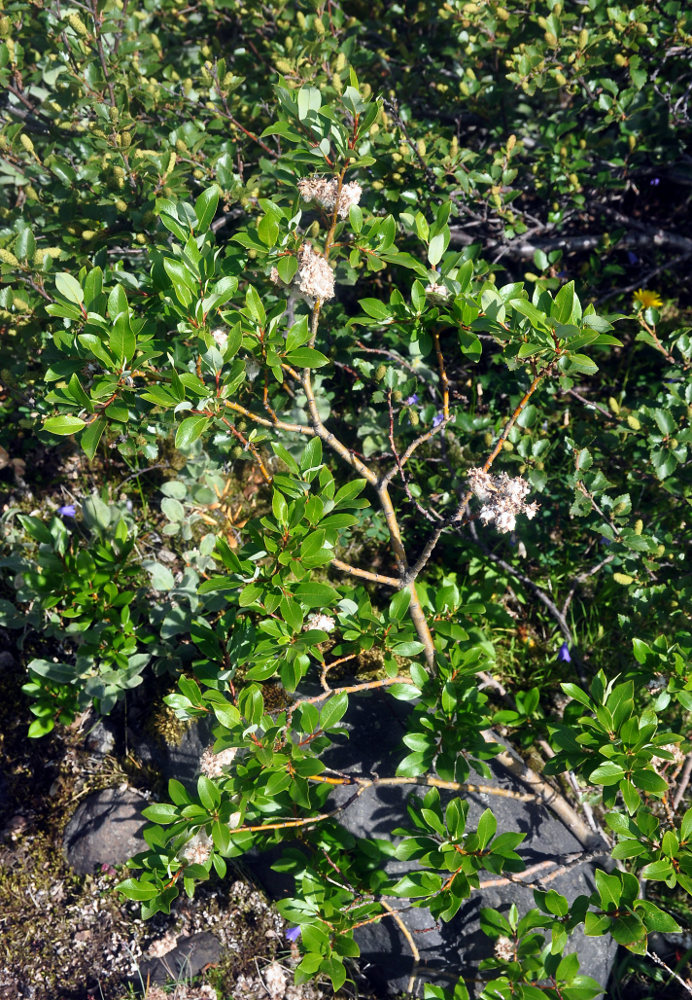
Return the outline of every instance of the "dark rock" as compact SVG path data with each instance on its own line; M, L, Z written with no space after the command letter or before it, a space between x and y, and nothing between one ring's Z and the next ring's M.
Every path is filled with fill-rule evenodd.
M153 767L159 771L166 782L171 778L175 778L183 783L190 790L194 790L200 771L200 760L203 752L214 740L212 733L212 722L204 719L191 721L184 729L178 741L165 744L160 740L147 736L142 736L132 730L128 730L128 742L134 753L145 765Z
M132 986L141 988L141 982L157 985L194 978L208 966L218 963L221 953L221 945L217 938L209 932L201 932L189 936L180 938L176 947L161 957L152 958L140 962L138 979L132 981Z
M15 669L16 665L15 657L8 651L2 651L0 654L0 671L10 671Z
M142 815L142 809L146 807L147 802L140 794L129 788L109 788L91 795L82 801L69 821L64 832L63 843L67 859L74 871L80 874L90 874L98 867L105 864L110 866L123 864L135 854L145 849L146 844L140 835L146 823Z
M100 756L105 756L113 751L115 744L115 737L113 733L103 720L99 720L87 734L85 741L87 747L91 752Z

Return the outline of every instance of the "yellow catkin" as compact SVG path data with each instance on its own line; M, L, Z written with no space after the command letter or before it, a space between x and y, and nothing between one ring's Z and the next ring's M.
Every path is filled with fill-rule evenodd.
M84 38L88 38L89 32L81 18L76 12L70 12L67 16L67 20L70 26L79 37Z
M580 49L585 48L588 43L589 39L589 33L588 29L584 28L580 32L578 40L578 45Z
M18 259L8 250L4 248L0 248L0 261L11 266L15 267L19 265Z
M636 535L641 535L643 528L643 519L638 519L635 523L634 527L634 531Z
M164 172L164 177L166 177L172 172L175 167L177 158L175 151L171 151L168 162L167 166Z
M29 136L22 132L19 137L20 143L25 150L32 156L36 157L35 149L32 141Z
M507 152L511 154L516 144L517 139L515 134L511 134L508 138L507 143Z
M635 582L633 577L623 573L615 572L613 575L613 579L618 583L624 586L628 586Z
M422 139L417 140L416 148L419 156L423 158L426 154L426 142Z
M611 396L608 400L609 407L614 414L619 414L620 410L620 406L618 402L615 398Z
M49 247L47 248L40 248L35 251L33 262L36 266L41 266L46 258L50 258L54 260L59 258L61 254L60 248L56 247Z
M635 430L639 430L641 427L641 422L633 415L631 414L627 416L627 423L631 429Z

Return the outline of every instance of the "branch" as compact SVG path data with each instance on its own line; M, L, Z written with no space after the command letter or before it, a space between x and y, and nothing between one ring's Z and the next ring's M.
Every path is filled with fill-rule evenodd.
M401 588L401 579L392 577L354 567L340 560L335 558L331 563L334 567L350 575L354 576L397 589Z
M507 769L511 774L525 785L534 791L536 797L540 800L557 815L583 846L590 847L595 836L570 804L554 789L521 760L513 755L508 750L504 750L493 758ZM497 743L497 739L491 731L486 731L481 734L487 742Z
M363 789L382 786L391 786L414 785L439 788L450 791L467 792L490 795L519 801L534 802L541 797L534 794L517 792L509 789L477 784L447 781L429 776L381 778L377 776L371 779L350 775L342 775L336 778L318 775L311 775L307 780L335 785L357 785Z
M116 108L116 103L114 89L109 74L103 46L100 28L101 28L102 18L99 14L97 0L91 0L90 9L94 26L94 34L96 39L99 58L105 82L108 88L111 106Z
M692 995L692 987L689 981L682 979L680 975L669 967L656 953L648 949L645 956L662 968L683 987L688 994Z
M314 436L314 430L310 427L302 425L284 422L278 419L272 420L256 415L241 405L232 401L224 399L223 404L228 408L242 415L248 419L262 426L278 429L310 436Z
M672 803L672 807L674 811L678 808L683 798L685 792L689 783L692 772L692 754L689 754L684 765Z

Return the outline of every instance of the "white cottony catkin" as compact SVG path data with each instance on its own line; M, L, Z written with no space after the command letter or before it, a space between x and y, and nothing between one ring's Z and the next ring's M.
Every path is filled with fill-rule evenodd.
M212 747L207 747L203 753L200 762L200 770L202 774L211 779L223 776L225 772L225 768L231 764L237 752L237 747L228 748L217 753L214 752Z
M362 194L361 185L357 182L350 182L342 185L340 193L338 189L338 180L334 178L328 179L318 175L313 175L299 181L297 186L302 199L306 201L314 201L331 212L337 204L337 213L340 218L347 218L351 205L358 205Z
M183 847L180 852L180 857L189 863L194 864L203 864L211 856L212 843L211 838L206 834L204 830L199 830Z
M305 623L305 628L310 629L317 629L326 632L331 632L335 627L335 619L328 615L316 612L309 616Z
M296 278L300 292L313 304L316 300L325 301L334 298L334 273L326 259L313 250L312 245L306 241L299 250L299 266Z
M509 533L515 529L517 515L524 514L531 520L538 512L538 504L525 502L531 486L520 477L513 478L502 472L496 476L490 474L481 468L470 469L467 475L470 488L474 494L483 504L479 516L482 523L487 525L493 523L500 533Z

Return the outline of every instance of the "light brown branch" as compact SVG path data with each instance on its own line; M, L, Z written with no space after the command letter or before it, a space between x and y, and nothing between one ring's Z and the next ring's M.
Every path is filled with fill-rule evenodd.
M229 400L225 399L221 402L228 408L238 413L257 424L261 426L278 429L310 436L314 436L314 432L310 426L289 423L279 420L272 420L256 415L241 405Z
M397 578L392 577L354 567L336 558L333 558L331 564L336 568L347 574L361 578L387 586L399 589L401 585L401 580Z

